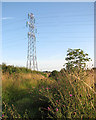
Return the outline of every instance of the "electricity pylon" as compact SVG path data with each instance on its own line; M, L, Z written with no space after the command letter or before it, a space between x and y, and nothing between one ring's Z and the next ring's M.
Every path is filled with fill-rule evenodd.
M26 25L29 27L28 38L28 47L27 60L27 68L33 70L37 70L38 71L37 61L36 52L36 43L35 30L36 30L34 25L35 23L35 19L33 13L29 13L31 14L28 14L28 18L29 20Z

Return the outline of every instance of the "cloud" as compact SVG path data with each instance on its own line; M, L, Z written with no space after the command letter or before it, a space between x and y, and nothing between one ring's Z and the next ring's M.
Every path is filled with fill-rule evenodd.
M8 20L15 19L13 17L3 17L2 20Z

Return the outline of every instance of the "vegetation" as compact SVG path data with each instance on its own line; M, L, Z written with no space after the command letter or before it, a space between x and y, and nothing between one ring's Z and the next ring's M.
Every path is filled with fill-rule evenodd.
M12 66L6 66L4 63L2 66L2 88L3 94L2 92L3 109L3 113L2 115L3 119L9 118L10 119L20 118L24 119L32 119L30 118L37 119L45 119L49 118L52 119L56 119L60 118L62 119L69 118L71 119L78 118L82 119L89 118L89 119L96 118L96 107L94 103L94 97L96 93L94 90L94 70L85 70L78 68L80 69L73 67L76 69L70 69L70 71L64 68L59 72L55 70L50 73L46 73L34 71L28 70L30 69L16 67Z
M34 73L41 74L46 77L47 77L46 73L45 73L38 71L33 71L24 67L16 67L9 65L7 67L5 63L3 63L2 66L2 73L7 73L11 74L20 73Z
M55 70L51 72L49 76L49 77L54 79L57 80L58 80L58 78L59 72Z
M84 51L80 49L68 49L67 52L67 57L65 58L66 62L67 60L66 67L68 70L74 67L77 68L81 68L79 69L83 68L84 69L86 65L86 61L87 63L90 59L91 61L91 58L89 58L87 53L84 53Z
M19 116L19 117L24 118L26 112L29 118L36 118L40 117L41 119L41 115L40 112L38 108L42 106L42 107L45 106L46 103L41 101L40 98L43 97L39 94L39 90L40 86L44 84L45 85L50 83L50 80L44 76L40 73L36 72L28 73L20 73L10 74L7 70L7 72L2 74L2 86L3 95L2 93L3 105L3 111L4 117L12 119ZM44 98L43 96L44 100L47 100Z

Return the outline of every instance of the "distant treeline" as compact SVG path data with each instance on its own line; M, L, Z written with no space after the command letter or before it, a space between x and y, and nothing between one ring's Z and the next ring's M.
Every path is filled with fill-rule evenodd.
M67 70L64 68L59 71L61 72L54 70L52 72L46 71L42 72L38 71L34 71L25 67L20 67L16 66L16 67L12 65L6 65L4 62L1 66L0 64L0 68L2 68L2 73L6 73L6 72L10 74L19 73L34 73L44 75L42 76L53 78L54 79L58 81L58 76L63 73L64 74ZM92 68L95 70L96 70L96 68ZM51 74L48 74L48 77L47 75L47 73L49 73ZM89 71L88 68L87 71Z
M16 67L12 65L7 65L4 63L1 65L0 65L2 68L2 73L4 73L8 72L9 74L18 73L34 73L41 74L46 77L47 76L46 73L45 73L38 71L32 71L32 70L25 67L20 67L16 66Z
M62 70L59 72L58 71L54 70L52 72L46 71L42 72L38 71L34 71L30 69L24 67L20 67L16 66L16 67L12 65L7 65L4 63L1 65L0 65L2 68L2 73L7 73L11 74L18 73L32 73L41 74L46 77L47 77L47 73L50 73L49 77L56 79L58 79L58 76L60 72L61 74Z
M26 73L31 73L32 71L31 70L24 67L17 67L9 65L6 65L4 62L2 65L2 73L10 72L9 73L9 74L16 73L14 72L19 73L21 72Z

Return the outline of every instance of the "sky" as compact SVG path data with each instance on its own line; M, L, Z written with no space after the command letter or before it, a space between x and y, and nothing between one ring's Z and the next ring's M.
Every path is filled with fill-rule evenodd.
M35 17L35 28L37 29L36 38L37 44L36 42L37 59L38 67L40 71L44 71L46 70L50 71L54 70L58 70L62 69L65 62L65 56L66 58L68 48L76 49L77 48L84 50L84 52L88 53L89 55L92 59L94 62L94 3L92 2L67 2L62 2L58 3L54 2L50 2L46 3L42 2L13 2L3 2L2 5L2 58L3 56L2 62L3 62L7 64L18 66L25 66L26 68L27 57L28 39L27 34L29 30L26 26L26 22L29 21L28 17L28 13L33 13ZM91 62L87 65L91 66Z

